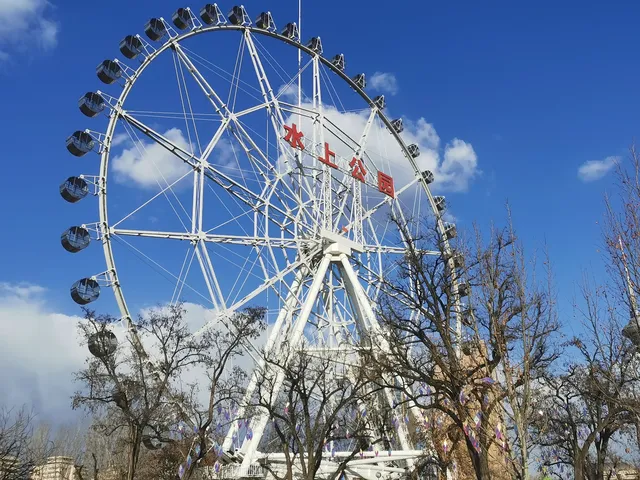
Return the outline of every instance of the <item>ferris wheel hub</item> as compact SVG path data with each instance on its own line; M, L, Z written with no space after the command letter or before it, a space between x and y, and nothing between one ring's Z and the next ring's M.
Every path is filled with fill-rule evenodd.
M325 248L324 253L328 253L336 255L344 254L351 257L353 251L360 253L364 252L364 246L350 239L343 236L327 230L321 230L321 237Z

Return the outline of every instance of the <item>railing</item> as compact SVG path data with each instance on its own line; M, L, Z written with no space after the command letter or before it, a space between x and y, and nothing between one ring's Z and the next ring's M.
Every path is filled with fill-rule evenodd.
M253 478L266 478L266 470L260 465L254 464L247 467L242 467L241 465L231 464L220 467L222 468L216 473L213 467L206 467L202 469L205 477L209 479L230 479Z

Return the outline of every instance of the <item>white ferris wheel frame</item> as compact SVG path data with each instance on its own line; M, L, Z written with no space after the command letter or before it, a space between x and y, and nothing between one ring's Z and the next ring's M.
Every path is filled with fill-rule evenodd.
M429 187L407 145L382 110L360 86L330 61L296 39L250 25L195 25L191 31L179 34L161 18L167 28L168 40L156 49L138 35L144 46L144 59L135 70L120 62L125 78L124 88L117 98L99 91L110 109L109 122L106 132L97 136L101 146L101 158L99 175L90 179L95 186L99 204L99 223L96 228L102 241L107 270L97 277L112 287L125 325L136 344L141 345L119 281L111 241L112 234L180 239L193 242L214 307L221 311L231 311L248 301L246 297L232 305L226 305L206 248L198 249L200 242L214 242L251 245L261 242L296 248L304 242L300 239L266 239L204 234L202 230L203 190L205 175L218 182L223 174L212 167L206 160L230 123L243 130L237 118L260 108L273 109L284 126L283 112L267 78L252 37L256 34L274 38L292 46L312 57L314 78L314 105L321 105L319 65L323 65L348 84L372 109L355 154L358 158L363 153L366 137L375 117L379 118L398 144L416 177L407 187L420 183L432 209L449 268L455 272L453 252L447 237L446 227ZM111 145L117 123L121 118L180 158L194 170L194 196L191 233L155 232L118 229L108 225L107 182ZM222 119L220 126L202 154L198 156L185 150L127 113L123 106L136 81L153 61L167 49L173 49L192 75ZM223 31L242 31L255 70L260 82L264 103L246 111L232 113L184 51L180 43L189 38L206 33ZM285 334L289 344L295 345L299 342L310 311L322 285L324 275L331 264L336 264L344 276L348 292L366 330L374 332L380 328L374 310L349 260L353 249L363 251L366 246L330 233L333 229L332 210L326 205L332 205L330 177L328 189L326 171L323 177L322 197L317 201L326 214L323 220L320 245L315 246L322 252L322 259L316 267L310 289L292 331ZM391 452L388 458L375 458L368 452L361 458L350 462L348 471L361 477L374 479L379 472L394 476L404 475L407 470L384 463L405 461L409 466L425 452L411 448L404 423L399 422L399 436L402 450ZM230 461L241 461L241 465L235 465L237 475L249 472L260 454L256 449L268 420L264 412L252 420L253 439L245 439L237 455L230 454L233 433L238 428L234 420L222 448ZM308 257L302 256L273 280L273 284L292 271L297 273L265 348L267 352L283 345L282 325L288 313L288 306L302 284L301 270L312 271ZM232 179L225 176L224 182L232 183L241 195L256 195ZM453 291L454 304L460 310L460 296L454 274ZM461 317L456 315L455 331L459 344L462 336ZM276 372L276 389L282 386L284 374ZM252 394L257 381L254 374L248 388L248 397ZM284 461L277 454L268 454L269 460L276 463ZM270 115L274 129L279 130L274 115ZM351 452L337 452L336 457L347 457ZM358 202L360 188L359 183L353 201ZM360 210L360 217L355 223L364 219ZM222 314L219 320L226 325ZM264 288L272 286L266 281Z

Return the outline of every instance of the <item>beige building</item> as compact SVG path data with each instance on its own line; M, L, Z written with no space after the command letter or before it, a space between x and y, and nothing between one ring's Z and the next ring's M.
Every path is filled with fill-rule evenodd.
M80 480L74 461L72 457L56 456L48 458L46 464L35 467L30 480Z
M0 459L0 479L10 474L15 473L18 467L18 458L11 456L6 456Z
M621 463L613 467L609 467L608 478L611 478L613 480L640 480L640 470L633 466L625 463Z

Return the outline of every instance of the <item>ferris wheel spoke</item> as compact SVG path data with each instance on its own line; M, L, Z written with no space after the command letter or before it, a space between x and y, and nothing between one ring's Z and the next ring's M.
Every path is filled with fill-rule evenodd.
M186 275L176 275L161 265L161 264L120 236L115 235L113 238L130 248L141 260L167 280L173 284L174 281L181 285L181 291L185 287L202 299L208 303L210 302L210 298L188 283L186 281Z
M398 247L379 245L364 245L363 248L364 252L377 253L387 254L404 255L407 253L407 249L402 247ZM432 256L439 256L442 254L438 251L432 250L426 250L422 249L416 251L422 254Z
M227 117L231 114L227 105L222 100L218 93L210 85L202 74L197 68L189 57L185 52L180 44L176 43L175 42L174 47L179 59L186 67L198 85L214 108L215 112L223 119Z
M187 171L186 173L171 183L162 188L159 192L154 195L149 199L119 220L112 224L112 227L116 227L120 224L134 215L148 205L161 196L167 196L167 191L171 191L177 184L193 172Z
M358 243L364 243L363 231L363 224L362 182L352 177L351 181L353 192L353 203L351 208L352 216L351 224L353 225L353 234L354 240ZM361 162L369 134L378 110L377 106L373 106L360 138L355 147L352 162ZM337 231L339 221L345 214L345 208L347 204L348 195L344 191L343 200L338 210L336 217L336 223L334 227Z
M263 207L265 203L261 194L257 193L233 179L216 166L208 162L203 162L196 156L186 150L123 110L120 108L118 114L133 126L167 150L172 153L179 159L195 170L199 169L200 165L204 165L205 172L204 173L207 177L219 186L254 210L259 211ZM280 215L298 224L301 220L277 205L271 205L270 208L276 211ZM207 150L212 151L219 137L217 134L222 131L222 124ZM282 229L284 225L276 220L270 219L276 223ZM247 146L245 151L249 151Z
M283 130L286 124L282 109L280 107L279 100L274 91L267 75L250 31L246 29L244 33L245 42L251 58L257 80L261 90L264 101L267 105L267 111L275 136L278 140L279 151L283 154L282 158L290 171L294 172L294 165L301 175L291 175L291 179L298 184L299 189L306 190L307 195L312 194L313 190L307 176L302 175L303 167L301 156L297 149L294 155L287 154L291 151L291 146L284 141ZM298 71L294 79L296 79L301 75L302 71ZM293 164L288 160L291 155ZM301 195L298 199L302 200Z
M174 305L182 297L182 293L191 269L196 253L195 248L189 247L186 252L185 256L172 296L171 300L171 304Z
M196 255L198 259L205 282L215 309L220 310L226 310L226 303L216 274L207 249L202 242L197 242L196 247Z
M202 157L202 148L194 115L191 100L184 73L183 65L177 60L175 52L172 52L174 68L175 70L177 83L183 114L189 145L192 145L192 151L193 149L193 141L191 135L191 129L193 129L196 144L200 154Z
M179 45L185 54L188 54L193 63L210 72L226 82L230 83L234 81L234 75L218 65L210 61L198 54L193 50L183 45ZM254 86L239 78L238 89L248 96L260 102L260 90Z
M381 201L363 213L363 221L367 219L373 215L383 207L388 206L392 204L394 200L392 197L385 196ZM412 181L408 183L403 187L395 192L397 198L404 192L408 191L412 186L416 185L420 181L416 176ZM345 228L350 228L352 224L348 224Z
M244 36L241 36L237 51L236 60L233 73L231 79L229 91L227 101L227 105L229 105L231 111L234 111L238 93L244 57Z
M279 170L274 166L270 164L269 169L272 184L263 192L268 199L274 195L286 209L297 210L300 216L307 221L299 221L300 225L304 225L309 226L308 222L313 222L313 218L310 216L309 212L312 208L314 200L310 195L306 195L306 201L301 198L300 192L294 191L296 182L288 183L287 179L296 178L294 172L289 168ZM271 145L266 138L256 132L252 132L269 145ZM244 126L249 130L254 130L249 126Z
M162 194L168 202L180 223L186 230L186 225L179 210L181 210L187 218L188 222L192 220L189 214L173 188L178 182L170 183L152 156L149 157L157 175L155 182L161 190ZM141 159L149 152L144 142L140 138L134 128L126 123L122 123L123 127ZM174 201L178 204L179 209L174 205ZM185 177L189 172L187 172L181 179ZM171 197L166 193L170 191Z
M110 234L122 236L126 236L176 240L192 242L202 241L206 243L217 244L221 244L242 245L250 247L261 247L265 246L275 248L297 249L303 246L312 247L319 245L319 241L312 239L290 238L292 239L260 237L255 237L234 235L217 235L205 233L174 232L158 231L134 230L115 228L113 227L109 229Z
M245 116L258 111L266 109L269 105L269 103L268 102L264 102L234 113L235 117L238 118Z
M318 249L315 249L310 252L309 256L303 256L279 272L271 278L267 280L261 285L228 307L227 311L231 312L236 311L249 304L249 302L267 290L271 288L279 282L283 281L288 275L301 270L308 270L308 266L312 257L317 253ZM212 325L209 323L197 331L194 335L196 336L200 335L211 328Z

